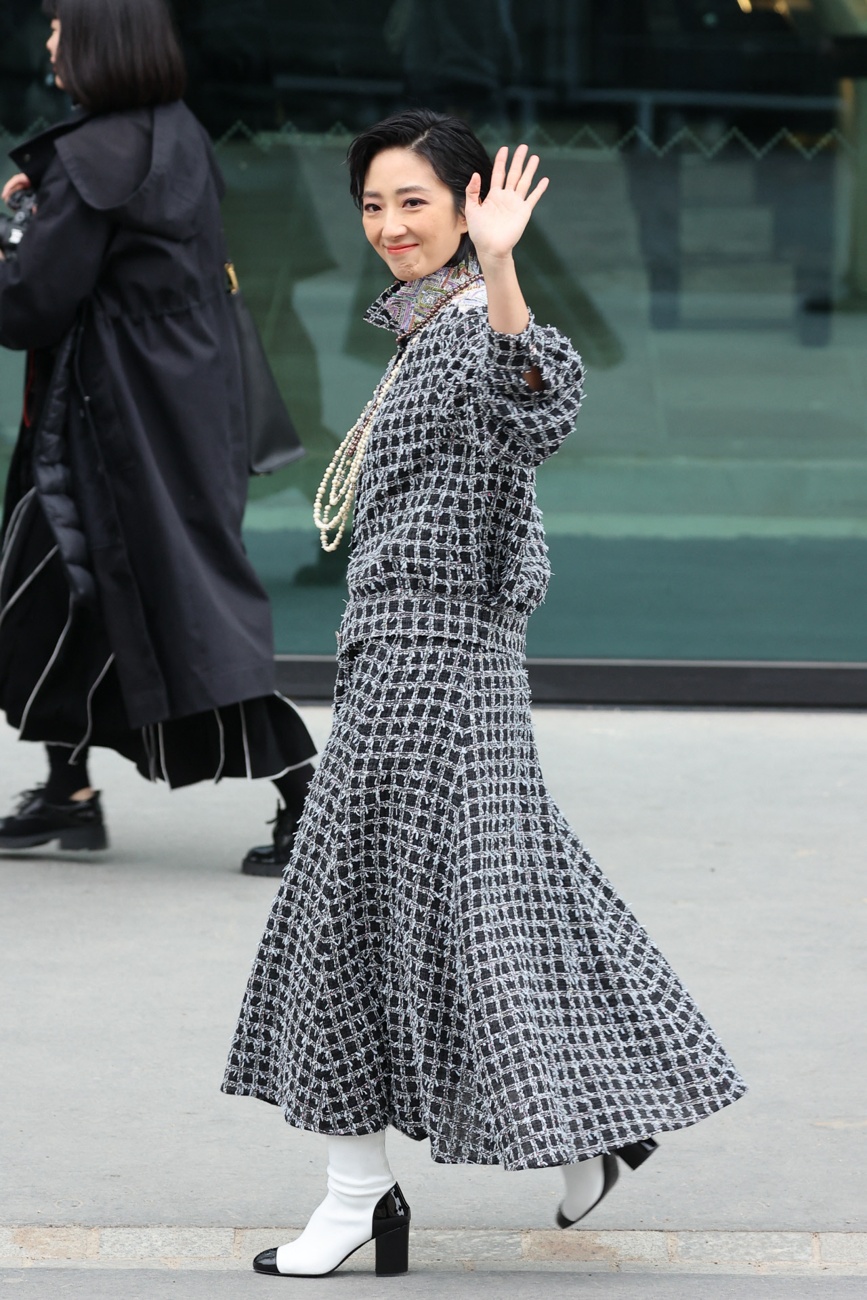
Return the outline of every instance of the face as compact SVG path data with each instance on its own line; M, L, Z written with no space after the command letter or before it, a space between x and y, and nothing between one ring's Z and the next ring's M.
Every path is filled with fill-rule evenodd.
M441 268L453 257L467 228L466 218L456 210L453 193L437 176L428 160L405 148L390 148L376 155L368 169L362 200L363 227L367 238L397 280L408 281L419 279Z
M56 63L61 33L61 22L57 19L51 20L51 34L46 44L50 57L51 65L55 75L55 84L60 90L65 89L64 84L60 76L57 75L56 67Z

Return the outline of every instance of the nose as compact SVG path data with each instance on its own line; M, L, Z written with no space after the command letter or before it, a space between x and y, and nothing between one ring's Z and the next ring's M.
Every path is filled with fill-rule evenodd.
M407 228L404 216L400 208L386 210L382 231L382 238L385 243L397 243L398 238L406 234Z

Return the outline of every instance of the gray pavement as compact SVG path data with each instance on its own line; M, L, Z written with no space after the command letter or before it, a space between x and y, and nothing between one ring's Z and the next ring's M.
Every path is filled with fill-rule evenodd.
M850 1277L800 1278L643 1275L587 1274L566 1276L540 1272L507 1276L478 1273L450 1276L414 1272L402 1279L381 1279L340 1273L323 1280L281 1279L277 1294L283 1300L291 1297L340 1300L467 1300L490 1297L494 1300L583 1300L588 1297L610 1300L864 1300L864 1280ZM174 1273L138 1269L109 1271L64 1270L0 1272L0 1295L13 1300L156 1300L240 1300L274 1294L271 1280L251 1274Z
M867 720L860 714L565 710L535 713L543 766L555 798L703 1006L752 1087L747 1099L691 1131L665 1137L660 1155L622 1182L593 1218L592 1229L809 1233L864 1232L867 1128L863 1015L867 804L863 798ZM237 782L173 793L147 785L115 755L98 754L93 777L104 789L114 848L103 856L0 856L0 1032L4 1044L0 1080L0 1226L151 1225L245 1228L300 1226L322 1193L322 1140L288 1129L271 1107L218 1093L227 1043L275 884L238 875L240 854L261 832L274 802L269 787ZM510 1175L495 1169L432 1166L425 1146L394 1136L392 1159L421 1229L514 1230L550 1228L560 1187L555 1170ZM794 1279L721 1282L706 1278L689 1294L683 1278L649 1279L645 1291L627 1277L592 1281L611 1295L813 1295ZM0 807L43 774L40 751L0 729ZM109 1274L52 1271L43 1285L92 1289L35 1291L40 1279L27 1270L0 1276L8 1294L111 1295ZM204 1295L204 1274L152 1275L167 1294ZM257 1280L233 1272L206 1294L243 1296ZM326 708L304 710L319 740L328 732ZM165 1293L132 1289L139 1275L124 1272L123 1296ZM438 1271L429 1286L446 1295L453 1282ZM515 1295L530 1294L528 1273L515 1274ZM379 1294L356 1275L354 1295Z

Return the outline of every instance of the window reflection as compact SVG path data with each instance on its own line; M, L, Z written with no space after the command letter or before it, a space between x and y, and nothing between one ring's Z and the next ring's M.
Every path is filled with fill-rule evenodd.
M867 10L858 0L423 0L329 0L303 7L276 0L177 0L176 11L191 68L190 101L216 139L229 184L226 221L232 252L309 453L304 463L251 486L249 548L274 597L279 648L294 653L330 653L343 599L343 559L322 556L309 521L311 497L331 452L370 394L390 350L390 340L361 323L362 310L383 286L383 267L363 242L348 198L342 158L350 132L410 102L467 115L490 145L527 137L542 154L553 185L519 251L523 283L535 311L572 335L590 365L589 396L576 434L539 478L555 573L551 597L532 623L531 652L566 657L862 660L867 567L867 440L862 359L867 345ZM0 14L0 122L9 138L65 112L64 99L46 85L44 23L30 0L6 0ZM19 406L17 359L0 356L0 454L11 445Z

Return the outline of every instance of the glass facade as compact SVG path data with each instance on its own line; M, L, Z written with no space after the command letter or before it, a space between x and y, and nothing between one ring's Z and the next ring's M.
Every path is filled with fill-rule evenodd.
M311 519L312 496L332 452L372 391L391 350L390 339L360 321L364 307L388 282L384 266L366 246L348 192L343 158L350 133L401 106L420 103L466 115L489 145L527 140L537 149L552 183L518 252L525 293L537 315L570 334L588 363L588 396L575 434L538 476L555 578L547 602L531 623L531 657L862 662L867 655L867 2L853 0L540 0L532 7L505 0L329 0L311 8L275 0L179 0L175 7L192 69L189 101L212 133L229 188L224 212L232 254L308 454L296 467L252 483L247 525L248 548L273 597L278 650L292 654L330 654L343 603L345 557L323 555ZM63 115L63 100L45 84L44 24L34 0L6 0L0 22L0 121L8 147L37 121ZM0 353L0 454L8 455L20 408L21 358Z

